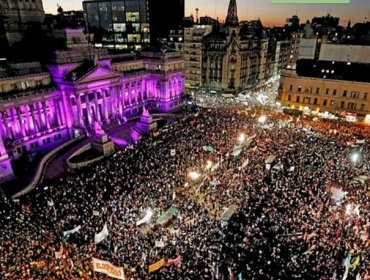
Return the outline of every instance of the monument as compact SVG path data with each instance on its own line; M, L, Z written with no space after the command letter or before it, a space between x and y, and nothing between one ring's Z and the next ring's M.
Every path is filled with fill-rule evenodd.
M92 148L100 152L106 156L111 154L114 153L114 143L109 139L107 134L102 128L99 122L95 121L94 126L94 133L92 141Z
M143 104L143 112L140 118L140 120L136 125L136 127L139 131L140 132L144 134L149 133L154 130L157 130L157 122L155 121L153 121L153 119L149 112Z

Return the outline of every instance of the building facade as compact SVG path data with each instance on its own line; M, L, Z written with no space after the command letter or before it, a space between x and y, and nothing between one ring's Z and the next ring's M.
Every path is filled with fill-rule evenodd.
M178 29L184 17L184 0L165 0L158 4L158 1L150 0L89 0L83 2L83 7L87 30L90 37L90 41L97 47L103 47L131 52L156 43L162 38L167 38L170 31Z
M4 42L0 42L0 48L10 47L24 38L24 34L26 30L30 25L43 23L45 16L43 8L42 0L25 1L11 0L0 0L0 38L2 38ZM1 56L1 49L0 54Z
M193 87L198 87L202 85L202 69L203 47L203 38L212 31L212 25L194 25L193 27L189 27L184 29L184 47L183 54L185 65L186 87L190 89Z
M185 29L184 44L184 58L186 66L186 83L189 88L197 88L202 87L210 90L235 92L258 84L260 80L265 78L269 73L264 68L267 64L268 41L261 38L255 38L251 37L246 28L242 28L239 22L237 12L237 5L235 0L230 0L226 19L223 28L219 29L217 28L211 29L205 26L195 26L192 28Z
M95 0L91 1L83 1L83 7L87 31L90 37L90 41L94 43L95 47L102 47L131 51L137 50L145 46L149 46L150 42L149 12L147 0L131 0L123 1L119 0L113 1L109 0L100 1Z
M25 153L37 154L46 152L72 138L83 130L92 129L96 121L103 126L120 119L137 114L141 111L143 106L150 109L161 112L169 112L181 105L181 97L184 91L183 60L178 52L146 50L134 59L120 58L106 58L92 61L74 61L69 55L59 59L59 64L48 65L48 71L38 69L32 72L15 76L4 76L0 80L0 127L1 139L4 149L0 151L0 159L5 165L12 159L16 159Z
M370 113L370 83L356 82L352 82L343 80L325 79L321 78L297 76L293 71L283 71L280 82L279 94L278 98L283 105L288 107L302 110L306 107L313 111L328 112L336 114L342 114L347 112L356 114L360 116L364 116Z

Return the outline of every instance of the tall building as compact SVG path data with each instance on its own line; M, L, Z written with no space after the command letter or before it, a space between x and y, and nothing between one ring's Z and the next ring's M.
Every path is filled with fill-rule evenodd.
M117 0L113 1L109 0L104 0L102 1L96 0L84 1L83 6L87 31L89 35L89 39L94 43L95 47L103 47L122 50L131 51L137 50L145 46L149 46L150 42L149 12L147 0L125 0L127 1Z
M204 36L208 35L212 30L212 25L194 25L193 27L185 28L184 31L184 50L183 55L185 63L186 88L190 89L200 87L202 84L202 68L203 52L202 48Z
M64 51L59 51L47 69L42 67L38 64L27 64L11 65L6 68L0 68L0 170L4 178L10 176L8 160L14 160L27 153L38 154L47 152L75 137L76 131L81 134L83 130L90 130L96 121L104 126L128 116L137 115L144 106L149 109L161 112L167 112L181 106L181 97L184 91L183 61L179 53L167 50L161 50L143 49L140 55L111 57L107 54L100 53L100 59L95 55L94 62L86 59L86 52L82 50Z
M305 39L301 42L307 49L302 51L301 59L297 60L297 67L296 71L283 71L281 78L279 92L279 99L283 105L295 108L318 111L325 111L341 115L349 114L363 117L370 113L370 78L368 74L370 70L370 46L366 45L350 45L326 43L321 45L317 55L315 55L315 47L316 39ZM305 40L315 40L307 42Z
M25 32L28 28L34 24L39 24L43 22L45 17L43 7L42 0L23 1L13 0L0 0L0 36L3 40L0 43L0 49L13 46L16 43L22 40L25 36Z
M105 47L114 49L125 50L130 52L158 42L162 38L168 36L170 30L175 30L179 28L184 16L184 0L169 0L161 1L160 6L157 1L151 0L89 0L83 2L83 6L87 30L90 36L90 40L94 43L96 47Z

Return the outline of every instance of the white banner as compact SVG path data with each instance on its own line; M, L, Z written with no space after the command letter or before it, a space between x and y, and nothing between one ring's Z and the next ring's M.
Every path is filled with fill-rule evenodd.
M114 278L119 279L125 280L124 272L123 267L118 267L111 264L110 262L94 258L92 258L93 266L94 271L102 273Z
M81 227L82 226L77 226L77 227L71 230L65 231L64 230L63 235L64 237L69 235L80 231Z
M146 212L145 216L140 220L136 222L136 225L139 226L142 224L150 223L152 217L154 213L150 208L146 211Z
M165 247L165 245L163 241L161 240L157 241L155 241L155 246L161 248Z
M96 245L102 241L108 236L109 232L107 228L107 225L105 224L102 230L102 231L97 234L95 233L94 241Z

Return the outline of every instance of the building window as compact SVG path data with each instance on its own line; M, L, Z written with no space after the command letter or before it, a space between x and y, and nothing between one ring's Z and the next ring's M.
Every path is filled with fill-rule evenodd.
M335 96L337 91L335 88L333 91L333 96Z
M320 88L318 86L316 89L316 94L319 94L320 92Z
M302 87L300 86L298 86L298 90L296 91L301 92L302 91Z
M326 94L329 94L329 88L326 88Z
M327 101L326 98L323 102L323 106L326 106L327 105Z
M344 90L343 93L343 97L346 97L347 95L347 90Z
M361 110L365 110L365 104L361 104Z
M314 103L312 104L317 105L317 103L318 99L316 98L314 98Z
M303 102L305 104L310 104L310 98L308 97L304 97Z
M356 103L352 102L351 101L348 105L348 109L356 109Z
M331 107L333 107L335 106L335 100L331 100L331 105L330 103Z
M288 95L288 101L291 101L292 97L291 95Z
M340 104L340 108L344 108L345 104L345 101L341 101Z
M290 85L289 87L289 91L293 91L293 85Z
M364 93L364 95L363 99L367 99L368 97L368 93Z
M300 97L298 95L296 98L296 102L299 103L300 101Z
M359 96L359 92L355 91L352 91L351 94L351 96L349 97L354 98L358 98Z

